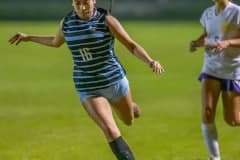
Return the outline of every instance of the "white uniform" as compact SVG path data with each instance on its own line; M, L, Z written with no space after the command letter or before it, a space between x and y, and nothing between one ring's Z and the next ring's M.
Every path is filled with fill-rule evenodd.
M205 29L207 34L207 43L213 43L218 40L237 38L240 38L240 7L233 3L229 2L225 9L220 13L216 16L216 9L215 5L206 9L203 13L200 21L202 25ZM217 53L213 50L207 49L205 50L204 63L202 69L202 73L206 73L213 76L224 79L240 80L240 48L228 47L230 48L225 49L222 51Z

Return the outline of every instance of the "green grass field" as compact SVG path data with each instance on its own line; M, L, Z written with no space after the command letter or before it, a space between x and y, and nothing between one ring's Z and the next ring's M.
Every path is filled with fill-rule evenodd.
M7 41L12 35L18 31L37 34L55 34L58 28L58 22L0 22L0 40L0 160L115 160L101 132L87 115L80 104L72 82L72 61L70 53L65 45L57 49L30 43L24 43L17 47L9 45ZM161 76L154 75L148 67L130 54L122 45L116 43L117 54L125 68L129 79L134 100L142 107L142 117L136 120L133 126L127 127L116 117L117 122L126 140L132 148L137 160L206 160L207 156L200 130L200 102L199 91L200 87L197 79L202 63L202 49L195 54L188 53L188 44L190 40L196 38L202 31L199 24L188 22L123 22L124 26L131 36L149 52L151 56L159 60L165 68L166 72ZM217 120L219 131L219 138L223 160L238 160L240 156L240 130L229 127L223 122L221 104L219 104Z

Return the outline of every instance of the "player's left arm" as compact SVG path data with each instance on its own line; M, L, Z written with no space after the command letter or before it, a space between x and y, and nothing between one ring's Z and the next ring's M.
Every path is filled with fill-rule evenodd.
M154 72L159 73L165 72L163 68L158 61L152 59L143 47L142 47L131 38L120 23L116 18L110 15L107 15L106 17L106 21L109 28L114 37L120 41L129 51L144 62L152 68Z

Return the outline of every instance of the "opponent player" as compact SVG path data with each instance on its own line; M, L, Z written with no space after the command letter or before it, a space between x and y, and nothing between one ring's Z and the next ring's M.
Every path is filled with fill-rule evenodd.
M203 34L198 39L191 42L190 47L191 52L196 51L197 47L205 47L205 51L204 62L201 73L199 78L201 82L202 115L202 131L205 142L209 152L210 160L220 160L220 156L219 145L217 135L217 129L215 123L215 118L217 103L221 94L222 98L222 101L224 109L224 119L228 125L235 127L240 125L240 47L240 7L228 0L213 0L215 4L204 11L200 20L204 30Z

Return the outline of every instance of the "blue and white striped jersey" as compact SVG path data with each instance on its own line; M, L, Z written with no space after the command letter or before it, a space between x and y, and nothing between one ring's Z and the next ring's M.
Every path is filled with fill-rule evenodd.
M66 16L63 22L63 31L65 40L72 54L73 60L74 62L73 77L77 91L90 91L98 89L102 89L108 87L112 85L125 76L125 71L115 55L114 50L114 37L112 36L106 23L105 17L107 13L105 10L99 8L95 10L93 16L88 20L81 20L74 11L73 11Z

